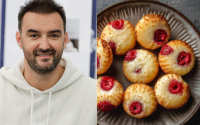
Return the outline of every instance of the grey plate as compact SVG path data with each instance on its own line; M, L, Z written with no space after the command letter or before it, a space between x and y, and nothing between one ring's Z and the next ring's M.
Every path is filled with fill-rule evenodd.
M124 19L129 21L135 26L138 21L145 15L149 13L154 13L161 14L168 20L171 29L171 33L170 40L175 40L177 39L185 41L193 48L196 58L195 65L191 72L186 75L182 77L189 85L191 90L191 96L188 101L186 105L179 109L175 110L169 110L162 107L158 104L157 111L150 116L146 118L142 119L137 119L130 116L126 114L121 104L117 109L110 112L105 113L98 110L98 124L101 125L177 125L186 123L194 114L198 109L199 107L200 97L200 40L199 33L190 21L178 11L164 4L158 2L152 1L128 1L122 2L114 5L106 9L97 15L97 36L100 37L101 32L106 25L111 21L118 19ZM97 77L106 75L108 76L115 77L123 86L124 90L133 83L127 80L123 73L123 62L124 56L118 56L114 55L113 63L107 72ZM155 83L156 83L157 79L166 74L160 69L158 74L156 78L152 82L148 84L153 88ZM158 56L160 49L155 50L149 50ZM144 49L137 42L135 49Z

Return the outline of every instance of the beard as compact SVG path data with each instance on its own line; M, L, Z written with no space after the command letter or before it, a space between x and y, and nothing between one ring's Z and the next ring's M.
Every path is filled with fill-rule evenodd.
M61 50L62 51L57 52L53 49L41 50L43 49L35 49L33 52L33 54L26 50L25 49L23 45L23 47L24 55L28 63L32 70L41 75L45 75L51 73L57 66L61 59L63 51L62 52L63 48L63 46ZM36 56L38 56L38 53L48 54L50 53L52 57L53 55L53 59L52 63L48 63L49 64L42 66L41 64L40 66L37 60L36 61ZM43 59L40 61L47 63L48 60L49 62L49 59Z

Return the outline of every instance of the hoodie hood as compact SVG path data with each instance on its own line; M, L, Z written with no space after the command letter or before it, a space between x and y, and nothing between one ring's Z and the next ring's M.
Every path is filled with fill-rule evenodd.
M3 103L0 103L0 112L1 110L0 119L0 124L3 125L64 125L67 123L70 125L92 125L97 124L96 121L97 120L96 116L97 112L96 107L96 80L83 76L82 72L72 65L71 61L65 57L60 60L60 65L66 69L58 82L48 90L41 91L31 86L26 80L23 76L24 66L24 57L15 62L12 67L3 67L0 71L0 101Z
M71 62L68 58L65 57L61 59L60 63L61 67L64 67L65 69L65 70L61 78L60 79L54 86L47 90L43 91L41 91L35 88L30 85L29 84L24 77L22 73L23 73L24 67L24 58L22 58L16 61L12 67L3 67L0 71L0 75L6 79L11 83L16 86L16 87L30 92L32 89L33 93L47 93L51 92L53 93L65 88L70 85L74 83L77 80L83 76L83 72L78 69L74 66L73 66Z

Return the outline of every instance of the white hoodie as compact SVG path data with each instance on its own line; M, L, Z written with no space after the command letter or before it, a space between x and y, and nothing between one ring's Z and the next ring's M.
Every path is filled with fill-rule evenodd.
M97 125L96 92L96 80L92 79L89 77L84 77L82 72L72 65L69 59L65 58L61 59L61 66L65 67L65 71L60 79L54 86L47 90L41 91L29 85L25 79L22 74L24 64L24 60L23 58L14 63L14 67L4 67L0 69L0 125Z

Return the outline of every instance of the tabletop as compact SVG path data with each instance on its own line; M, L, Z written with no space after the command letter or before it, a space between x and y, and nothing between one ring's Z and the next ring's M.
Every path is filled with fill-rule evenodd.
M165 4L172 7L177 10L190 20L193 25L195 26L199 33L200 33L200 4L200 0L154 0ZM97 0L97 14L108 7L112 5L121 2L126 1L128 0ZM200 108L195 114L185 125L200 125Z

